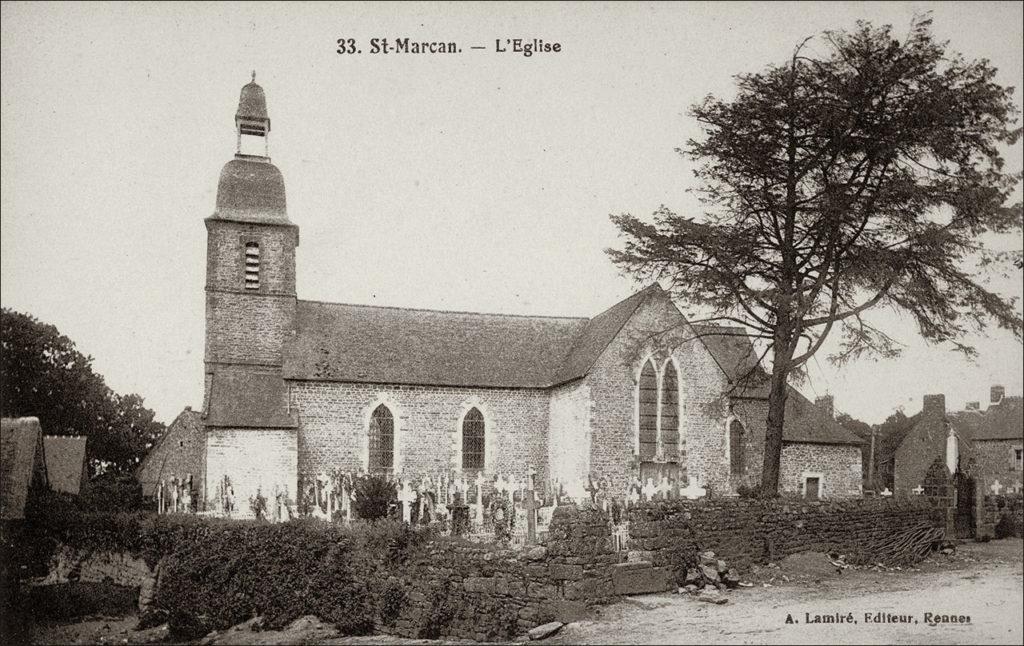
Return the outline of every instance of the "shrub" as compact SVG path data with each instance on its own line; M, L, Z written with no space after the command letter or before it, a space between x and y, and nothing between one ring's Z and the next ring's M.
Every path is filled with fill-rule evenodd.
M387 625L391 625L399 618L402 608L406 605L407 596L401 583L393 578L389 578L384 584L379 596L378 607L378 613L383 624Z
M128 474L122 475L106 474L97 477L83 484L78 501L79 506L83 511L100 512L128 512L141 510L144 505L141 485L135 476Z
M395 484L382 475L368 475L355 480L353 510L359 518L366 520L375 520L387 518L390 506L397 500L397 492Z

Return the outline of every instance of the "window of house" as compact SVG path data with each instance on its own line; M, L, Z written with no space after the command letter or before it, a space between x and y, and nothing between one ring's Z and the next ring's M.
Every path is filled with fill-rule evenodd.
M642 460L651 460L657 455L657 418L658 394L657 389L658 385L656 372L653 363L647 361L641 372L639 386L639 455Z
M250 242L245 244L245 271L244 280L245 288L251 290L258 290L260 286L260 248L258 243L254 242Z
M738 420L734 420L729 424L728 439L730 462L730 473L735 476L744 474L744 464L745 459L744 450L744 440L745 430L743 424Z
M804 480L804 497L811 499L819 499L821 496L821 480L820 476L806 476Z
M660 427L660 437L662 453L666 460L672 461L678 458L679 434L679 397L677 373L674 362L668 361L665 366L665 371L662 381Z
M369 428L369 461L368 468L371 473L389 472L392 468L394 457L394 421L391 411L382 403L372 412Z
M472 469L479 470L484 468L485 458L485 425L482 413L475 407L466 412L462 425L462 465L464 469Z
M1024 449L1019 447L1014 449L1014 471L1020 471L1024 470Z

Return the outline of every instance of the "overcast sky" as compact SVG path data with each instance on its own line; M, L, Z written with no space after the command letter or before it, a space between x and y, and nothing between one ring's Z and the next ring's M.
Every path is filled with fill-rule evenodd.
M933 10L935 33L970 58L988 58L999 68L1001 83L1015 85L1022 79L1022 5L1018 3L756 3L716 4L285 4L4 4L2 8L2 257L2 305L33 314L70 336L118 392L138 392L166 423L185 406L201 407L204 320L205 218L212 214L219 169L234 154L234 110L252 68L266 92L272 121L271 156L286 178L289 218L300 226L297 289L302 299L503 313L593 316L638 288L617 273L602 250L618 243L609 213L649 214L662 203L681 213L694 212L692 169L673 150L698 132L686 109L707 94L729 95L734 75L785 60L800 40L826 29L852 28L858 18L892 25L903 35L915 13ZM812 364L806 395L834 393L837 408L873 423L900 407L916 413L924 393L945 393L950 407L988 398L989 384L1002 383L1012 395L1022 393L1022 346L1001 330L975 339L982 356L973 364L918 340L913 326L890 312L875 318L908 346L902 358L833 369L823 359ZM451 56L368 55L370 37L459 42L465 52ZM497 38L536 38L560 43L563 51L527 57L493 52ZM336 40L355 37L363 55L336 55ZM998 288L1020 294L1022 282L1018 274ZM1008 155L1012 169L1021 167L1021 145Z

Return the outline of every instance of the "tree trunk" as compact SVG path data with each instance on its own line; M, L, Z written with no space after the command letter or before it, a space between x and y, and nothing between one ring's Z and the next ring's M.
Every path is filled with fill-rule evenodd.
M788 375L790 371L791 352L786 351L790 344L776 339L774 343L774 355L768 402L768 413L766 427L761 487L761 496L766 497L776 497L778 493L785 410L785 405L788 394Z

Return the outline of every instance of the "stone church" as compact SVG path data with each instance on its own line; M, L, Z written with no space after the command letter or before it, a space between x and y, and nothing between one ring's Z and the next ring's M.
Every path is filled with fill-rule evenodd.
M592 478L620 497L631 483L661 476L698 482L716 494L728 494L760 477L767 406L766 377L742 328L691 325L656 283L590 318L488 314L303 301L296 295L296 255L300 228L288 218L284 178L268 156L266 141L271 128L263 89L254 82L243 86L235 119L239 151L221 170L214 213L207 219L205 382L202 422L205 433L205 499L208 507L226 476L240 502L259 491L296 491L300 480L335 470L381 472L415 478L446 473L492 480L499 475L522 482L532 470L540 483L558 481L577 493ZM811 497L857 496L861 489L861 441L835 423L830 397L813 403L791 389L782 461L782 489ZM243 141L261 143L264 155L242 154Z

